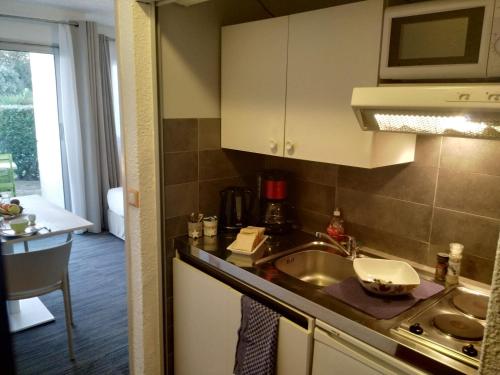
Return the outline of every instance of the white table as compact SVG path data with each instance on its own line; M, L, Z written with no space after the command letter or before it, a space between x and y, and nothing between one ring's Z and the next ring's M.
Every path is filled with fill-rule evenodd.
M92 226L92 223L74 214L51 203L40 196L36 195L17 197L24 209L23 214L36 214L36 226L49 228L51 232L44 230L32 236L27 237L1 238L2 250L5 253L13 253L13 244L23 242L25 245L25 249L28 249L27 243L33 240L37 240L57 235L66 234L71 235L74 231L86 229ZM38 297L16 301L8 301L7 304L11 332L16 332L55 320L54 317Z

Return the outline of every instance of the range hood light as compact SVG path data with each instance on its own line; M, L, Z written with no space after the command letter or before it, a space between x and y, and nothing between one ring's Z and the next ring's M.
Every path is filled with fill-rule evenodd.
M413 85L403 86L399 85L374 87L362 87L354 88L351 103L352 108L362 130L367 131L427 134L500 140L500 84L484 84L459 86L451 85L439 86Z
M398 131L419 133L428 134L438 134L461 133L476 136L483 134L488 127L484 122L475 122L470 120L465 116L443 116L421 115L391 114L381 114L375 113L374 117L378 125L380 130L398 132Z

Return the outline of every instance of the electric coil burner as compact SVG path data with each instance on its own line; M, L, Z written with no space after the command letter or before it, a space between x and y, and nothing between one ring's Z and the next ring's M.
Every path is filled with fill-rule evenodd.
M456 314L442 314L436 316L433 320L433 325L444 333L461 340L471 340L475 341L480 340L483 338L484 327L479 323L469 318Z
M458 294L453 299L453 304L462 312L466 314L475 318L482 319L486 319L487 308L488 304L488 297L474 294Z
M435 303L402 323L394 332L420 344L474 367L478 368L488 302L488 297L463 287L458 287L449 291Z

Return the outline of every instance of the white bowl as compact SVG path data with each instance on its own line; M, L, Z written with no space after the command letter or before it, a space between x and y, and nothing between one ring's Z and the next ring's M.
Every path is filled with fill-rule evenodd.
M407 294L420 284L420 278L418 274L408 263L400 261L368 258L356 258L353 263L354 269L360 283L365 289L373 293L381 295L389 295L394 296Z

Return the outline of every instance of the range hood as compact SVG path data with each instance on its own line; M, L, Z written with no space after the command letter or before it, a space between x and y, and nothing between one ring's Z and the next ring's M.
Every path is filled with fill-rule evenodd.
M425 134L437 134L451 136L493 139L500 139L500 85L440 86L391 86L354 88L351 104L362 130L371 131L394 132Z

